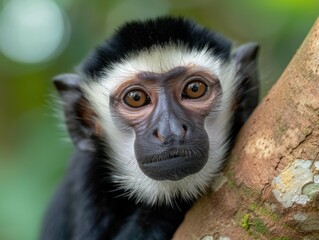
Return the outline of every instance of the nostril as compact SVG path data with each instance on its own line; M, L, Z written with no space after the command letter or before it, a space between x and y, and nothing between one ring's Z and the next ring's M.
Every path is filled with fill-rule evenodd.
M157 139L158 137L158 133L159 135L158 130L154 130L153 133L153 134Z
M181 140L183 140L185 136L187 131L187 127L184 125L182 125L182 132L180 136Z
M184 125L182 125L182 127L185 133L187 131L187 127Z
M164 137L160 134L158 130L157 129L153 131L153 135L163 143L165 141Z

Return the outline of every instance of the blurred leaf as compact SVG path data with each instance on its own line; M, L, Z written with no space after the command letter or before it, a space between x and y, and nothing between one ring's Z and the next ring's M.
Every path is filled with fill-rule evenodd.
M41 110L30 112L20 118L15 131L16 137L20 139L15 151L11 156L0 156L4 162L0 170L0 222L1 226L0 235L6 236L6 239L35 239L38 233L39 225L43 212L59 178L63 175L68 156L70 149L70 144L64 144L59 141L59 136L56 122L50 117L42 117L47 111Z

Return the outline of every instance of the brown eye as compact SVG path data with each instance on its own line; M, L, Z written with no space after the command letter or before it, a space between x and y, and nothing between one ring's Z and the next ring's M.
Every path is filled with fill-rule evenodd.
M124 98L124 102L130 107L134 108L138 108L144 106L149 103L150 99L149 97L144 91L140 90L132 90L126 94Z
M183 98L196 99L201 97L205 94L207 89L207 85L204 83L200 81L193 81L189 83L184 87L183 94L182 93Z

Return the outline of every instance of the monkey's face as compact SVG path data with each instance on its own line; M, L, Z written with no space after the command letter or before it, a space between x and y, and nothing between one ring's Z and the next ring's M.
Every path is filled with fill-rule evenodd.
M232 90L230 86L234 72L231 68L232 62L223 63L213 57L209 51L193 52L181 47L170 46L165 48L158 48L131 56L128 60L116 65L101 78L82 87L97 116L97 120L102 129L107 142L111 149L105 149L113 158L112 168L114 181L139 200L143 200L152 204L159 201L170 202L176 196L181 195L186 198L191 198L197 195L205 189L213 175L219 171L227 146L227 139L229 132L231 115L230 110L232 102Z
M135 135L135 141L134 148L136 160L141 170L150 178L156 180L171 180L176 181L199 171L204 167L208 159L209 153L209 140L207 132L205 129L205 120L212 108L217 109L221 98L221 90L220 83L217 77L206 72L199 67L182 67L180 66L161 73L143 71L131 76L131 79L120 84L111 95L111 109L124 122L134 129Z

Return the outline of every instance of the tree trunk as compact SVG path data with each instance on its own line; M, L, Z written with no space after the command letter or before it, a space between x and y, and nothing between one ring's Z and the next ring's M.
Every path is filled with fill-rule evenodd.
M315 24L283 74L254 112L239 134L236 144L232 151L228 165L223 173L215 179L212 189L209 193L199 200L187 214L185 220L174 235L174 240L196 239L209 240L277 239L275 240L319 239L319 17Z

